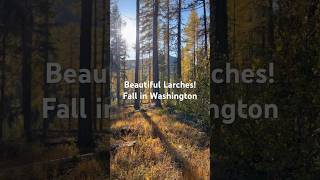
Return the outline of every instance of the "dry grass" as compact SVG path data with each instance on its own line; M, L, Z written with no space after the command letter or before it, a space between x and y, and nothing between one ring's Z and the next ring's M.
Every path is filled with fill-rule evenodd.
M120 114L116 115L117 119L112 121L111 129L113 133L111 140L111 144L122 143L128 141L136 141L135 145L131 147L122 147L112 152L111 159L111 179L147 179L209 179L209 138L203 133L196 129L173 118L166 115L162 115L158 110L151 110L147 112L134 112L132 108L123 109ZM24 167L0 173L0 179L22 179L54 179L103 179L104 171L102 163L96 160L83 161L66 168L62 174L60 165L54 166L47 166L42 163L31 163L34 162L40 162L78 155L79 151L75 144L67 145L61 145L48 149L39 145L32 145L22 144L16 145L8 146L5 154L15 157L15 154L20 155L14 159L3 159L0 162L0 168L14 167L24 165ZM124 127L130 131L123 134L121 131ZM155 128L159 134L155 133ZM186 173L187 168L190 172Z
M15 158L11 157L11 158L0 162L0 166L2 169L0 172L0 179L21 179L23 176L23 179L46 179L51 176L52 177L58 176L60 173L57 169L56 165L49 166L45 163L51 160L58 159L66 157L71 157L77 155L79 151L75 144L67 145L59 145L53 148L48 149L41 146L37 144L13 144L9 146L9 150L17 154Z
M114 138L111 139L111 144L118 143L120 141L127 140L127 141L134 140L138 143L133 147L125 147L118 150L113 155L111 161L111 178L114 179L181 179L181 173L179 169L175 166L174 162L168 153L165 151L159 138L154 138L152 135L152 129L146 120L142 117L140 113L136 113L130 118L119 120L113 123L111 127L112 131L114 132L123 127L127 126L134 131L126 136L122 137L122 140L118 140Z
M166 115L160 115L159 111L149 111L147 114L149 115L162 132L168 141L175 149L177 153L184 157L184 158L190 165L196 175L200 179L209 179L210 167L210 160L209 137L205 133L201 132L197 129L176 120Z
M99 162L96 160L89 160L91 161L87 161L81 162L74 168L69 171L63 178L63 179L78 180L87 180L104 179L103 176L103 165Z
M64 145L59 145L55 147L45 148L36 144L21 144L19 145L11 145L10 148L11 151L17 151L18 156L15 158L8 159L5 161L0 161L0 179L6 179L10 180L21 179L75 179L103 179L104 172L102 168L103 167L101 163L95 160L84 161L82 162L77 162L70 167L65 167L64 163L62 167L58 160L54 163L46 163L51 160L55 160L64 158L69 157L74 157L80 154L76 144Z
M111 161L111 177L114 179L186 179L182 167L187 165L176 161L176 156L181 156L192 170L193 176L196 177L191 179L209 179L209 138L203 133L198 130L169 117L165 115L160 115L159 111L155 110L147 111L147 114L154 123L153 125L149 122L138 112L129 118L126 118L119 120L113 122L111 127L113 132L115 132L124 127L129 127L129 129L133 131L129 134L122 137L115 137L111 139L111 145L123 141L130 141L134 140L138 143L133 147L129 147L121 148L113 154ZM158 138L153 132L154 124L160 130L163 135L162 138ZM174 152L170 151L174 148ZM162 139L164 137L166 142Z

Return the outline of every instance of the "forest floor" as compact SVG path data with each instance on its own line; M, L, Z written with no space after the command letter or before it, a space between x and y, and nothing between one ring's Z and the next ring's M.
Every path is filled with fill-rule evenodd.
M111 179L171 179L183 179L202 180L209 179L209 158L210 154L209 147L209 136L183 119L176 114L170 114L164 109L156 109L145 107L140 111L136 111L131 107L126 107L114 111L111 115L111 138L109 143L109 134L100 134L98 137L96 151L110 149L107 147L110 142L111 154ZM10 143L2 144L0 150L0 179L45 179L105 179L105 168L100 157L92 156L86 158L87 154L80 153L76 143L76 136L69 134L59 134L58 138L53 140L60 142L61 138L69 140L52 146L46 146L40 142L35 142L30 144L17 141ZM83 159L80 155L86 155Z
M209 179L210 165L209 137L205 133L200 130L189 125L183 121L177 119L175 115L170 115L163 110L148 108L147 107L140 111L136 111L131 107L122 110L118 117L113 120L111 126L111 130L113 134L111 140L111 179L200 179Z

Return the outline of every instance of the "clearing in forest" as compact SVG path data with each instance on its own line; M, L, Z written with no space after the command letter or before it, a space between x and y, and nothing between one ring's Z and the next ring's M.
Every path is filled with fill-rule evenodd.
M111 179L139 179L209 179L209 166L210 162L209 158L210 154L209 149L209 137L203 132L183 122L178 120L173 116L166 114L161 110L154 109L142 110L139 112L133 110L133 108L125 108L122 112L112 123L111 128L113 135L111 139Z

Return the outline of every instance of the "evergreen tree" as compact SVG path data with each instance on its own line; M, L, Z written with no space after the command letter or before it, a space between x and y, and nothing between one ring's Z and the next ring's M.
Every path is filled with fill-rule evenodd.
M91 69L91 35L92 13L92 4L93 6L92 0L82 0L81 7L81 24L80 47L80 69ZM81 83L79 89L79 94L81 99L82 97L85 101L85 111L86 117L81 117L80 115L79 121L79 125L78 142L79 146L82 150L86 150L94 145L93 141L92 124L92 112L91 84L89 83L85 84Z
M21 33L22 33L21 43L22 55L22 104L24 123L24 127L25 135L28 141L30 141L32 136L31 133L32 109L31 104L32 103L31 98L31 79L32 51L32 47L33 25L32 2L31 0L24 0L23 8L24 12L23 16Z
M196 80L196 72L197 54L197 48L199 33L199 29L200 21L198 16L195 10L193 9L189 17L189 20L185 28L186 42L186 49L188 52L188 53L192 54L192 60L191 64L192 70L192 77L189 78L191 79Z
M139 83L139 72L140 54L140 42L139 38L140 32L140 0L136 0L136 55L135 72L135 83ZM135 98L134 106L136 110L139 110L140 108L140 90L139 88L135 88L135 92L137 96L136 100Z
M153 8L153 80L156 84L159 80L159 73L158 48L158 18L159 8L159 4L158 0L154 0ZM158 97L155 101L155 106L157 107L161 107L161 101ZM157 87L153 89L154 94L155 93L160 93L160 89L161 88Z
M225 65L227 61L228 55L228 41L227 12L227 1L223 0L211 0L210 3L211 21L210 19L212 29L211 30L210 39L212 39L211 44L211 49L210 72L213 72L214 69L225 69ZM222 146L223 141L221 133L222 118L214 119L214 111L212 108L210 111L211 127L212 134L211 135L211 153L213 157L211 160L211 168L215 170L216 173L211 173L211 179L221 179L223 174L223 170L221 167L221 162L218 161L220 158L223 150L221 144ZM216 84L211 80L210 87L210 104L216 104L220 107L222 107L224 100L225 94L224 96L225 85L224 83ZM226 79L223 75L218 79Z

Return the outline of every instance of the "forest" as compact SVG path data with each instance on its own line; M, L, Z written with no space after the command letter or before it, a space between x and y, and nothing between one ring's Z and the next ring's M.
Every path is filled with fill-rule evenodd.
M0 0L0 179L205 179L318 179L320 174L320 0L108 0Z

